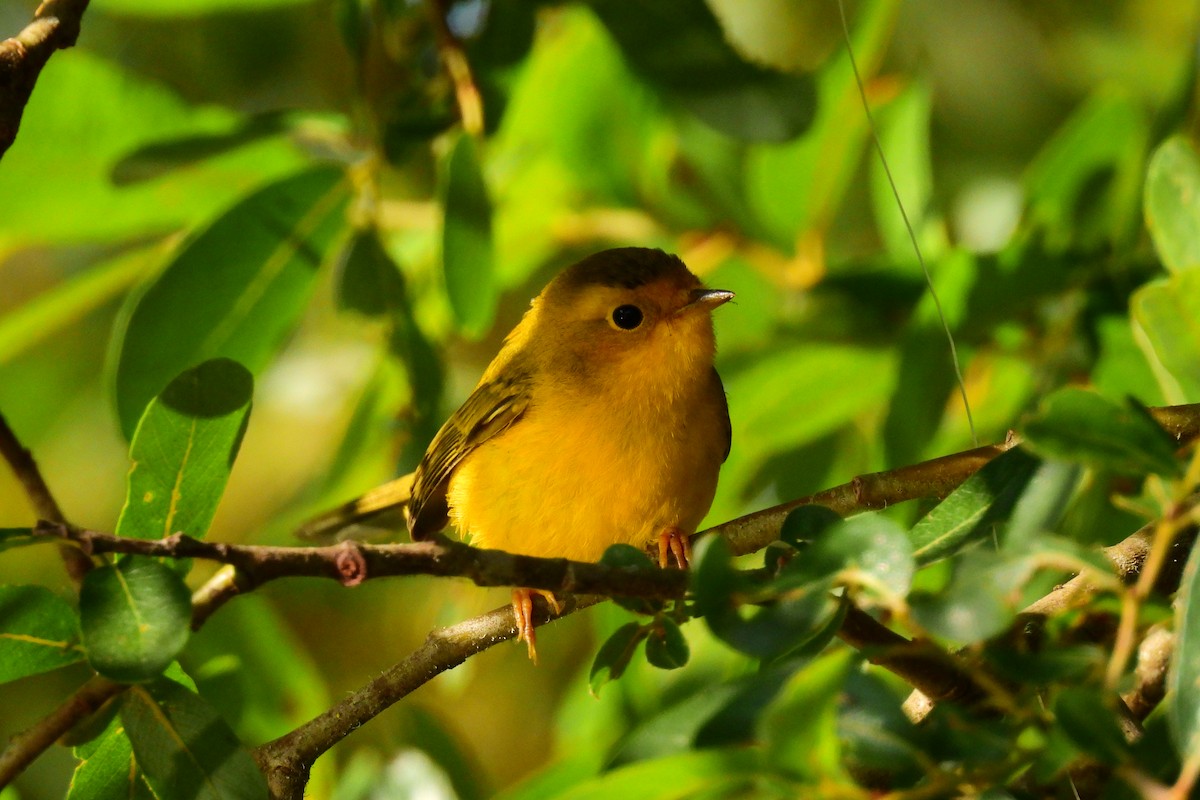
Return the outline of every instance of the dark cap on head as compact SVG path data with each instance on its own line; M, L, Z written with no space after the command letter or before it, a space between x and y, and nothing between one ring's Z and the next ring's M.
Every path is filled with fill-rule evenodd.
M574 290L583 286L596 285L634 289L667 277L698 282L679 258L657 249L634 247L625 247L601 251L585 258L565 270L557 280L565 289Z

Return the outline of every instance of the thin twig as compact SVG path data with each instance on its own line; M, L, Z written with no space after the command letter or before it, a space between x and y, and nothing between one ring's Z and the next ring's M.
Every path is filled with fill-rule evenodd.
M42 475L30 451L23 446L3 415L0 413L0 452L21 484L31 505L38 516L60 526L70 526ZM70 577L78 583L92 566L91 560L75 548L64 546L59 549Z
M455 96L464 130L473 137L481 136L485 130L482 98L474 78L469 61L461 43L450 29L446 17L447 9L444 0L427 0L427 5L437 41L439 54L455 88Z
M54 51L73 46L79 34L81 18L88 5L88 0L44 0L36 11L33 19L18 35L0 42L0 159L15 141L23 113L40 73Z
M95 675L51 713L26 730L13 736L0 755L0 787L6 786L43 752L82 719L98 710L105 702L122 692L126 687Z

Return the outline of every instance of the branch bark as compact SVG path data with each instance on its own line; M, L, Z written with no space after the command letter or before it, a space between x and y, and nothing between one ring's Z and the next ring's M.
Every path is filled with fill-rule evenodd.
M24 111L40 73L54 51L74 46L79 34L81 18L88 5L88 0L43 0L30 23L17 35L0 42L0 159L15 140Z

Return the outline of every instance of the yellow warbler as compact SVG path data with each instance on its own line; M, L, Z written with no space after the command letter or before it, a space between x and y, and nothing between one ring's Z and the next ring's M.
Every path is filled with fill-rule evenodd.
M706 289L677 257L646 248L620 248L599 252L567 268L546 286L508 337L471 395L440 429L415 472L407 523L413 540L423 539L452 523L475 545L535 556L595 561L615 542L645 547L657 541L660 563L666 567L670 553L681 567L687 567L690 537L712 504L720 466L729 452L731 431L724 389L713 365L716 345L710 311L734 297L732 292ZM526 641L531 659L536 657L531 589L513 591L513 607L520 639Z

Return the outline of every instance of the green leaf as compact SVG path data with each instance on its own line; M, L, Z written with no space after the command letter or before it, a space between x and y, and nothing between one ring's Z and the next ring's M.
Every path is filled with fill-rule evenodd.
M79 644L79 624L77 616L69 603L48 589L37 586L0 586L0 683L52 670L82 660L84 656Z
M835 526L842 521L842 517L828 507L817 505L805 505L792 510L785 519L780 531L780 539L794 546L798 546L806 542L812 542L824 534L826 530Z
M1124 408L1095 393L1068 387L1052 394L1024 424L1024 433L1029 447L1043 456L1111 469L1123 474L1136 475L1153 472L1169 476L1179 475L1181 468L1174 452L1174 442L1143 408L1132 403Z
M773 703L764 712L759 725L759 735L766 748L768 761L773 766L798 779L809 781L825 781L844 777L844 771L840 763L840 745L837 733L838 710L842 687L854 662L852 651L838 650L819 658L795 673Z
M122 431L130 439L147 404L180 372L216 356L236 360L255 374L263 369L295 325L306 304L325 252L342 226L348 187L340 168L322 167L293 175L256 192L232 207L175 253L167 267L125 309L123 324L114 340L116 404Z
M1054 702L1054 714L1059 725L1071 740L1083 750L1104 763L1115 766L1125 761L1129 754L1129 747L1120 728L1114 706L1118 699L1116 695L1102 693L1098 688L1087 686L1061 688Z
M751 748L717 749L688 752L663 758L639 762L606 773L595 779L578 784L554 796L555 800L608 800L615 797L624 800L679 800L699 796L740 796L734 789L754 779L761 769L759 752Z
M590 5L618 44L631 69L655 89L680 104L711 127L730 136L749 141L783 142L793 139L808 129L816 111L816 94L813 76L780 73L746 62L730 46L709 6L702 0L660 0L652 4L632 5L614 0L591 0Z
M1193 269L1178 273L1167 279L1152 282L1140 288L1131 299L1131 313L1140 336L1136 337L1155 372L1164 394L1171 403L1200 403L1200 270Z
M632 659L638 645L646 634L646 629L635 622L629 622L617 629L600 648L593 661L589 675L589 684L591 693L597 696L601 687L609 681L618 679L622 675Z
M127 481L127 498L115 530L118 537L157 538L179 533L198 538L205 536L229 477L249 418L254 379L244 367L228 359L213 359L179 375L147 407L134 434L130 452L132 464Z
M955 567L953 576L948 586L937 594L913 591L908 600L914 617L923 628L957 645L965 645L984 640L1003 631L1017 615L1020 592L1031 572L1030 560L1022 555L1011 555L985 548L978 548L963 555Z
M104 735L85 758L77 749L76 755L83 757L74 772L66 800L154 800L154 796L148 787L133 755L132 746L122 727L113 727Z
M622 766L629 763L676 754L687 750L714 746L696 742L696 737L714 716L740 699L747 689L746 684L759 678L755 675L735 681L702 685L689 696L670 705L641 721L618 742L607 761L610 768ZM727 726L722 726L723 733Z
M914 526L909 533L916 562L922 566L952 555L977 542L991 537L996 527L1005 521L1042 462L1020 449L1014 448L991 460L958 487Z
M447 291L452 309L461 329L470 336L480 336L490 325L494 316L496 299L492 227L492 208L475 143L471 136L464 134L458 138L449 154L444 172L444 218L442 244L442 258Z
M80 609L83 638L91 664L98 672L116 681L133 682L149 680L160 674L173 660L187 642L191 617L191 600L189 591L175 571L154 559L134 557L124 559L114 566L106 566L90 571L84 579L80 593Z
M1164 266L1171 272L1200 269L1200 167L1200 155L1191 141L1183 136L1174 136L1161 144L1151 158L1147 172L1145 191L1145 217L1154 245Z
M404 281L398 267L383 246L377 230L373 228L358 229L344 248L338 267L336 296L339 307L369 316L379 316L390 313L407 303Z
M52 537L34 536L32 528L0 528L0 551L22 547L34 544L45 543L53 541Z
M675 669L685 666L689 660L690 650L686 639L677 623L668 617L660 616L650 630L646 642L646 656L649 663L662 669Z
M1176 596L1176 619L1175 624L1176 640L1167 682L1167 709L1172 738L1182 759L1200 749L1200 548L1193 547L1186 564L1181 584Z
M838 607L827 595L833 581L829 578L806 581L789 580L785 575L777 583L787 589L787 594L779 599L772 598L769 589L752 584L749 578L734 568L728 543L722 536L703 537L696 549L693 588L696 616L703 616L709 629L726 644L749 655L766 660L779 658L801 647L818 636ZM764 605L747 615L742 612L740 595L756 590L763 594ZM791 563L803 563L802 555Z
M890 591L901 596L907 594L914 570L912 549L905 531L895 522L879 514L865 514L838 523L830 527L785 568L776 586L821 585L825 582L835 581L849 572L857 572L869 576Z
M138 762L156 796L163 798L187 797L191 800L222 800L264 798L268 795L265 778L232 731L212 707L198 695L170 680L160 678L148 684L133 686L122 698L120 715Z

